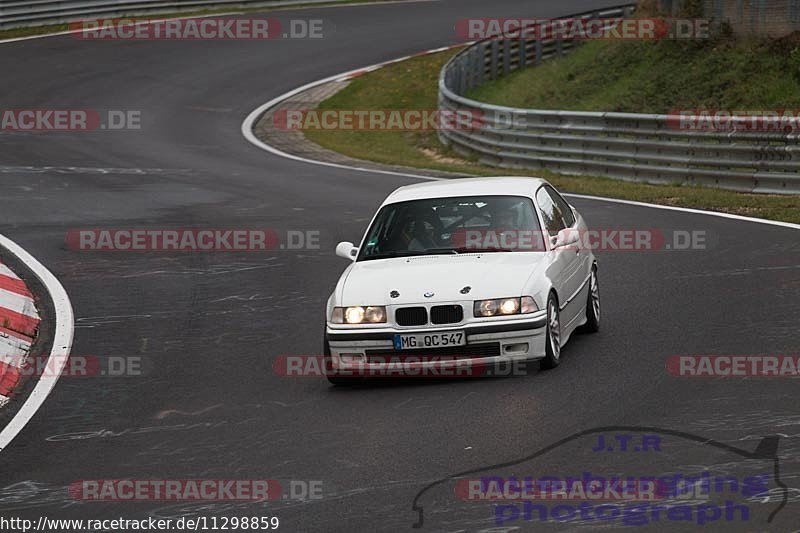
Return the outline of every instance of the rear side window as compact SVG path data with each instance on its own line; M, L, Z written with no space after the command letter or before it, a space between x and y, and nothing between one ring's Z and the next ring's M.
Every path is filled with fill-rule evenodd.
M563 198L551 187L545 185L538 190L536 196L537 203L542 212L545 226L550 236L556 236L560 230L571 227L575 224L575 218L571 208Z
M575 218L571 208L561 195L556 192L552 187L545 185L544 187L555 204L558 209L560 210L565 227L572 227L575 222Z
M551 237L557 235L559 231L567 227L560 209L548 192L542 187L536 192L536 198L537 204L542 213L545 229Z

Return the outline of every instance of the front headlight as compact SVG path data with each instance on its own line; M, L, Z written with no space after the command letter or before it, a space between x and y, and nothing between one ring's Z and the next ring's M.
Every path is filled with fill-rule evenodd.
M386 323L386 310L384 306L352 306L350 307L338 307L334 308L330 322L341 324Z
M474 302L474 315L476 318L497 316L502 316L532 313L539 310L531 296L525 296L523 297L506 298L482 300Z

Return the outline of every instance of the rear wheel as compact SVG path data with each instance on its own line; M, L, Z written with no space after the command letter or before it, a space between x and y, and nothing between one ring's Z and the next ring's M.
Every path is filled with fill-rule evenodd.
M551 369L557 367L560 362L561 339L560 318L560 314L557 300L552 292L548 298L547 310L546 347L546 353L545 358L540 361L540 368L545 369Z
M588 332L593 333L599 331L600 323L600 300L599 285L596 266L593 266L589 283L589 292L587 302L586 314L587 320L586 324L582 326L582 330Z

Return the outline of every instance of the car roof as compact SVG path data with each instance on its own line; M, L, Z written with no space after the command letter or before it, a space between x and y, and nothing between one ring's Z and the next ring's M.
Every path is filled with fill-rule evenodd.
M461 178L447 179L439 181L433 181L404 186L397 189L388 196L383 204L387 204L421 199L463 196L499 195L520 196L532 196L538 187L542 184L547 183L544 179L532 177L500 177Z

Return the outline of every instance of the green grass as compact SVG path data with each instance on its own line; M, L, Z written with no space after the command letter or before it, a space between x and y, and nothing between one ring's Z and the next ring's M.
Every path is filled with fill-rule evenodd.
M180 17L207 16L226 13L266 12L284 9L297 9L307 7L321 7L344 4L357 3L377 3L386 2L392 0L332 0L328 2L300 4L285 6L267 6L247 8L229 6L211 9L206 9L191 11L182 11L163 13L156 13L131 17L122 17L118 16L108 17L101 15L94 17L99 19L110 18L115 19L119 18L154 19L162 19ZM67 31L71 29L70 24L56 24L52 25L16 28L0 31L0 40L34 36Z
M543 171L524 171L492 168L459 157L448 150L439 142L435 132L361 131L336 130L332 131L310 130L304 133L311 140L325 147L352 157L389 164L477 175L535 175L544 177L564 191L669 205L706 209L770 219L800 223L800 197L736 193L729 191L691 186L664 186L633 183L596 177L571 177ZM454 52L443 53L420 57L385 67L355 79L348 87L321 103L320 108L345 110L388 109L435 109L437 101L437 79L441 67Z
M469 93L470 97L491 103L526 108L632 112L639 113L666 113L675 109L694 109L701 107L712 109L754 110L800 108L800 37L793 35L780 40L754 39L736 39L726 36L690 41L661 40L657 41L594 41L586 43L564 57L545 62L536 68L525 69L486 84Z

